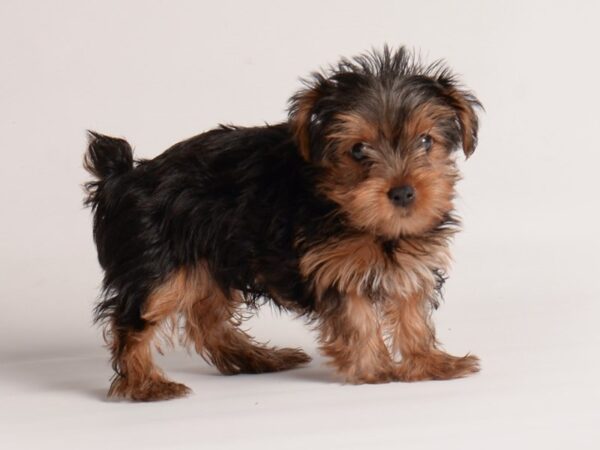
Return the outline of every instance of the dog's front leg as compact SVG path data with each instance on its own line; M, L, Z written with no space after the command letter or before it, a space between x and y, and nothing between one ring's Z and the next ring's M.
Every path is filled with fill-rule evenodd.
M447 379L463 377L479 370L479 361L476 356L468 355L461 357L452 356L439 349L435 336L434 328L430 320L430 310L429 297L422 292L405 297L389 299L386 303L384 317L387 331L391 337L391 341L393 353L402 355L402 361L396 368L396 375L399 380L406 381L415 381L431 379Z
M381 334L381 327L372 301L367 297L353 293L346 296L340 302L338 306L320 315L319 323L320 339L320 348L324 354L332 359L332 364L343 377L345 381L353 384L368 383L383 383L395 380L394 365Z

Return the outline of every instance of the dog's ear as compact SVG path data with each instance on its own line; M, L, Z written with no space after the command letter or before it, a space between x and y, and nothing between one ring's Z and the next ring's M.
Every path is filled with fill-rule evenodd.
M458 125L460 129L463 151L467 158L472 155L477 145L479 123L477 113L477 109L483 109L482 105L476 97L472 93L461 88L451 79L442 79L438 80L443 86L446 99L450 105L456 112Z
M314 151L317 144L315 140L320 133L323 123L320 117L319 104L321 100L327 96L331 88L331 81L319 74L313 74L313 79L309 81L305 81L306 88L298 92L290 99L289 106L289 121L301 155L306 161L310 161L314 155Z

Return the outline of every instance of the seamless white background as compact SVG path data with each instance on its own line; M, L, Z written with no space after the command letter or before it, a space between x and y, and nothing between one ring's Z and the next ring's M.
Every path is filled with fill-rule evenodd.
M217 2L172 1L2 1L0 9L0 447L8 449L37 448L403 448L410 449L599 448L600 306L598 139L600 118L598 2L387 1ZM104 398L110 373L99 330L91 324L91 312L101 278L92 241L89 211L83 209L81 185L87 178L81 166L87 128L127 137L140 157L154 157L173 143L224 122L248 125L284 120L286 100L300 86L299 77L336 60L386 43L419 49L426 60L444 58L484 103L479 149L462 165L464 174L458 206L466 228L455 243L455 264L441 309L434 315L441 341L451 353L473 352L482 358L483 372L465 380L372 386L341 386L316 352L311 332L301 321L265 310L248 325L259 338L280 345L302 346L317 358L309 367L285 373L254 376L222 377L197 357L178 350L160 361L171 376L195 389L190 399L157 404L108 403Z

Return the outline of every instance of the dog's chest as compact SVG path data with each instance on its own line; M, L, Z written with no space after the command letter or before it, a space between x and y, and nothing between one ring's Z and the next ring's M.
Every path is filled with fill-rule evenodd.
M344 239L332 240L309 249L300 259L300 269L303 277L313 285L318 296L332 288L342 293L353 292L375 298L395 296L407 296L419 291L431 291L438 283L440 271L445 271L449 263L449 257L446 245L435 245L418 241L406 241L384 244L368 236L357 236Z

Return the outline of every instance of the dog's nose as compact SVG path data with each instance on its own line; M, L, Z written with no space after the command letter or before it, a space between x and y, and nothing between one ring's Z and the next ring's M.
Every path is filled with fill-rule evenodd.
M391 202L396 206L406 207L411 204L414 200L415 196L415 191L413 187L408 185L393 188L388 191L388 196Z

